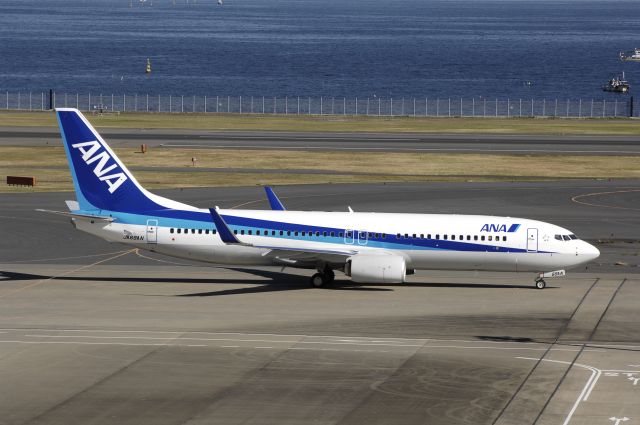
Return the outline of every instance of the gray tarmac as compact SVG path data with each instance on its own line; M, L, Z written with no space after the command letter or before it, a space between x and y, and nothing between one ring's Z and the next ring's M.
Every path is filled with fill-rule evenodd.
M255 269L195 264L112 245L74 230L65 218L34 212L34 208L63 209L69 193L0 194L0 424L301 424L603 424L627 417L626 425L640 421L640 277L637 272L640 231L638 213L639 181L565 181L537 183L453 183L287 186L275 189L289 209L379 211L497 214L535 218L565 226L598 245L604 255L597 262L549 284L543 292L532 288L532 276L506 273L419 272L402 285L358 285L339 275L331 289L313 289L307 284L309 272L268 267ZM162 195L204 207L268 208L261 187L157 191Z
M330 150L388 152L483 153L528 154L616 155L640 155L640 136L544 135L428 134L420 133L327 133L305 132L270 132L266 131L246 132L194 130L136 129L119 129L105 128L98 131L112 147L137 146L144 143L151 147L217 149L309 150L314 151ZM0 145L19 145L30 146L59 145L59 136L58 128L36 127L1 127L0 132Z

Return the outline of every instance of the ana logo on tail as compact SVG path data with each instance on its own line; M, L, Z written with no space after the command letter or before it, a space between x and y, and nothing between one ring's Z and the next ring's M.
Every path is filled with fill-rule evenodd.
M119 167L118 166L105 149L101 153L96 153L100 150L101 146L97 141L90 141L86 142L73 144L72 147L79 150L82 154L83 161L88 165L97 162L93 170L94 174L102 181L105 181L109 187L108 191L112 194L127 180L127 176L120 170L121 172L104 175ZM111 159L114 163L106 167L107 164Z

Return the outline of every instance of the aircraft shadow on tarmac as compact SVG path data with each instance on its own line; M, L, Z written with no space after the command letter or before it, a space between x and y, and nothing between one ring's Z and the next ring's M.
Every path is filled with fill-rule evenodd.
M53 276L41 275L8 271L0 271L0 286L3 282L12 281L45 280L88 281L102 282L169 283L221 284L256 285L249 287L172 295L178 297L204 297L256 293L315 289L310 287L307 277L272 271L237 268L229 268L227 269L262 277L267 280L254 281L245 279L221 278L183 278L127 277ZM350 280L336 280L324 289L329 290L342 290L383 292L394 291L393 287L455 288L483 289L536 289L532 286L508 284L504 285L476 283L428 282L408 282L400 284L368 285L357 283Z

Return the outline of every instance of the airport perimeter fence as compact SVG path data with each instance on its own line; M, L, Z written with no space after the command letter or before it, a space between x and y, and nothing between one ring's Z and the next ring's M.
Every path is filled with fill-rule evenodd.
M597 99L540 99L438 98L401 98L289 97L149 95L57 93L53 92L21 93L6 92L4 96L0 95L0 109L15 110L47 110L56 107L71 107L95 113L144 112L193 113L232 113L255 114L392 116L463 117L558 117L591 118L629 117L638 116L632 96L625 96L615 100Z

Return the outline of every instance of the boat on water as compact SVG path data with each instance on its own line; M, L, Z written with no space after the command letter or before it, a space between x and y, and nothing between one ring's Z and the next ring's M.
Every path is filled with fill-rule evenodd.
M620 60L625 61L633 61L640 62L640 48L635 48L633 52L628 53L622 52L619 53Z
M626 93L629 91L630 87L629 83L626 81L625 76L623 72L621 77L615 77L609 80L606 84L602 86L602 91L621 93Z

